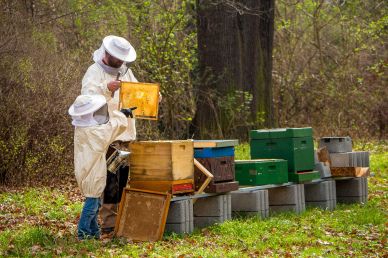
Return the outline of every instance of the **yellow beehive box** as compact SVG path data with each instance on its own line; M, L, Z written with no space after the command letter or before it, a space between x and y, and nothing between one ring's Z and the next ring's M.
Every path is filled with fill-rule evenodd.
M159 84L151 83L129 82L122 81L120 87L120 101L119 108L127 108L138 107L134 112L136 118L140 119L144 119L157 120L158 116L159 92Z
M130 163L130 175L131 181L170 181L190 179L194 179L194 161L193 140L172 140L168 141L142 141L130 143L129 147L131 151L129 165Z

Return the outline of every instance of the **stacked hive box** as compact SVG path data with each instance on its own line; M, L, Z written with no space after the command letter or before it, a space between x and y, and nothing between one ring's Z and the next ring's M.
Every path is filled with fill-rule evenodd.
M131 188L143 189L161 192L168 192L173 194L184 193L189 193L194 191L194 175L193 140L186 140L184 141L142 141L131 143L129 147L131 151L130 160L130 179L129 184Z
M250 139L251 159L284 159L288 161L288 181L293 182L302 182L314 180L320 177L319 172L313 171L314 167L314 156L312 132L312 128L290 128L282 129L260 130L254 130L250 132Z
M194 156L214 177L204 191L210 193L222 193L237 190L238 188L238 182L235 181L234 154L234 146L238 144L238 140L211 140L207 141L203 140L196 140L194 143ZM196 166L195 171L195 185L197 189L201 186L206 179L206 177Z
M286 160L274 159L259 159L255 160L235 160L235 167L236 179L240 185L248 185L255 186L271 184L282 184L288 182L288 169Z
M358 178L339 178L342 180L336 180L336 185L337 201L343 203L366 203L368 194L367 178L364 176L368 176L369 172L369 152L352 152L352 142L350 137L325 137L320 139L319 147L327 147L330 154L331 173L333 177L360 177Z

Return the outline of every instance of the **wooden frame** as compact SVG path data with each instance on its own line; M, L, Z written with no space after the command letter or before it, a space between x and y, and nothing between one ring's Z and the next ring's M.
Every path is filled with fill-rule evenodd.
M141 119L158 120L159 92L160 88L159 84L153 83L127 82L123 81L120 85L119 109L123 108L127 108L138 107L134 112L136 118Z
M170 193L163 193L152 191L129 188L125 188L121 200L115 226L114 235L120 237L125 237L136 242L147 241L157 241L162 239L167 218L171 197ZM158 203L158 201L163 201L156 207L152 204ZM134 217L129 218L132 214ZM158 211L157 208L161 208ZM129 196L131 194L134 196Z
M195 194L201 194L209 184L213 178L213 175L198 161L194 158L194 165L207 177L205 181L204 181L202 185ZM194 198L193 203L195 203L196 199L195 200Z

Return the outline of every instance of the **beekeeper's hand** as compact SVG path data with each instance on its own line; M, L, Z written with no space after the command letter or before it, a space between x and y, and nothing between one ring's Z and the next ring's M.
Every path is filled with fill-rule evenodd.
M112 93L119 89L121 81L117 80L115 80L110 82L109 82L107 86L109 91L113 92Z

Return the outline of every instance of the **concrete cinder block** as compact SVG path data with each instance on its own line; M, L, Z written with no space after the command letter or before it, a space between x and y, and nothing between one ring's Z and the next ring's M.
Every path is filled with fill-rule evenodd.
M330 154L331 153L350 152L352 151L352 141L350 137L322 137L320 140L319 144L319 148L326 146Z
M336 192L337 202L342 203L366 203L368 199L368 180L365 176L360 178L355 178L344 180L340 180L336 181Z
M184 234L193 232L194 228L193 207L193 202L191 198L186 200L176 201L170 203L170 206L167 219L166 221L165 232L173 232L179 234Z
M215 223L220 223L232 218L231 205L231 194L224 194L220 195L203 198L198 199L193 206L194 220L194 227L200 228L209 226Z
M232 213L233 217L245 217L258 216L262 218L267 217L269 213L268 190L259 190L251 192L240 192L236 191L231 193L232 200L231 205L232 203Z
M236 191L231 193L232 199L232 211L252 211L252 212L261 210L268 209L268 199L265 199L266 195L264 193L269 191L265 189L266 190L260 190L252 192L240 192Z
M205 198L201 198L197 200L193 206L194 212L194 217L201 216L227 216L226 214L228 211L228 207L224 204L228 203L226 199L225 201L226 195L218 195L216 196L212 196Z
M187 221L191 219L190 216L192 213L190 215L190 206L192 206L192 200L190 199L186 199L188 200L184 200L172 202L171 201L170 205L167 218L166 223L181 223Z
M315 171L319 171L321 178L324 178L331 177L331 174L330 167L325 165L323 162L320 162L315 164L314 169Z
M298 213L305 211L305 201L304 188L303 184L298 184L294 185L268 189L269 208L271 213L275 213L285 211L292 211Z
M353 162L356 155L356 153L348 152L344 153L330 153L330 158L331 166L334 167L349 167L353 166Z
M197 228L202 228L210 226L217 223L221 223L225 221L226 220L224 216L220 216L218 217L194 217L194 227Z
M291 185L289 186L288 186L273 188L268 189L268 193L269 205L295 205L299 202L298 198L299 198L297 189L296 185Z
M329 181L318 182L320 183L315 183L305 184L305 198L306 202L311 201L326 201L335 198L335 195L333 195L333 185L336 183L332 180L327 180Z
M360 196L364 195L365 191L364 189L365 187L365 183L363 182L364 178L360 177L362 178L355 178L343 180L337 180L336 183L336 189L337 197L340 196Z
M320 208L324 210L333 210L332 205L332 201L330 200L326 201L318 201L306 202L306 205L309 207L316 207Z

